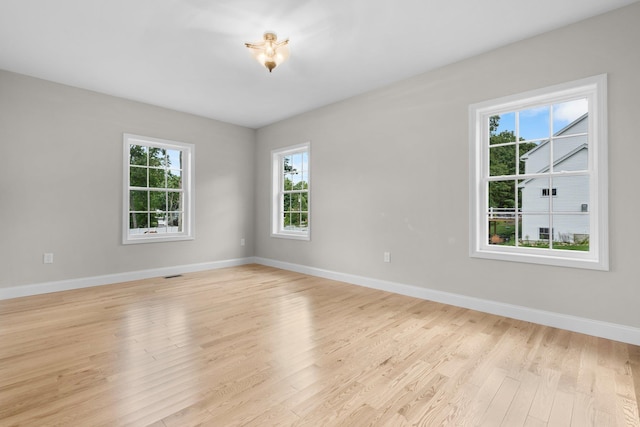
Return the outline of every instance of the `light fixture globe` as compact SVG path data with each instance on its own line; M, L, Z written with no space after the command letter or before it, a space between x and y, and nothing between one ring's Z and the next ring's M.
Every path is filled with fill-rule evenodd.
M250 49L251 53L258 62L267 68L270 72L279 65L288 59L289 55L289 38L279 42L275 33L271 32L266 32L263 37L263 41L256 43L245 43L245 46Z

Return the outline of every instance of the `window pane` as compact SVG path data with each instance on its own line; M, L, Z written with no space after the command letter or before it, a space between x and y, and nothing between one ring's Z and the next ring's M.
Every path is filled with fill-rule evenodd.
M521 225L519 228L519 245L526 247L536 247L549 248L549 215L545 214L537 215L533 214L529 215L523 214L520 219Z
M293 188L292 174L288 173L284 175L284 179L283 184L285 192L286 191L292 190Z
M307 228L308 226L308 214L306 213L301 213L300 216L300 227L303 228Z
M180 212L172 212L168 213L168 232L172 232L173 233L178 232L182 232L182 224L183 226L182 217L182 213Z
M130 145L129 153L130 161L130 165L138 165L147 166L147 147L138 145Z
M147 167L136 167L132 166L130 169L130 186L135 187L147 187Z
M167 192L167 210L172 211L181 211L182 209L182 199L183 193L181 192L175 192L169 191L171 192Z
M490 142L491 145L511 142L516 142L515 129L515 113L512 112L493 116L489 118Z
M506 181L492 181L488 183L488 192L489 200L488 200L490 211L492 210L496 212L514 212L516 204L515 187L515 180L508 180Z
M302 171L302 154L300 153L296 153L291 156L292 158L292 162L293 172L298 172L298 173Z
M142 234L146 232L148 228L148 213L133 213L129 215L130 219L129 230L129 234Z
M129 192L130 196L130 212L137 211L148 211L148 192L146 191L132 190Z
M153 147L149 147L149 166L153 166L157 167L164 166L165 160L165 156L164 152L165 150L158 148Z
M534 179L523 180L520 185L521 191L521 209L523 213L544 212L550 212L550 197L547 195L552 192L549 178L536 178Z
M490 176L514 175L516 166L516 145L509 145L505 146L490 147L490 163L489 168L490 172Z
M284 156L282 159L283 172L291 172L293 168L291 156Z
M549 138L550 128L550 106L541 106L520 111L519 116L519 134L521 139L528 140Z
M488 242L492 245L515 245L515 212L508 212L500 211L498 212L490 212L488 216Z
M586 98L582 98L577 100L555 104L553 106L553 129L554 135L565 135L579 133L584 133L588 131L587 120L578 121L577 123L573 123L588 112L588 102Z
M167 151L166 149L167 157L167 167L174 169L182 169L182 153L180 150L176 150L168 149Z
M554 236L553 249L566 250L589 251L589 223L590 219L588 214L582 215L553 215L553 222Z
M177 170L172 169L167 171L167 188L177 189L181 189L182 187L182 172L179 170Z
M588 140L587 135L583 135L559 139L555 139L553 145L554 159L553 172L588 170Z
M158 191L149 191L149 210L153 212L156 211L166 211L166 205L167 193Z
M589 200L590 196L589 185L589 177L585 176L554 177L552 181L556 194L552 201L552 208L554 212L572 212L576 213L588 211Z
M519 156L519 173L522 174L529 173L533 173L538 172L533 170L535 166L534 162L528 162L527 159L531 156L537 156L533 150L538 147L540 143L522 142L518 144Z
M166 188L165 177L165 169L155 169L149 168L149 188Z
M308 182L309 178L308 173L306 170L302 173L301 180L302 178L302 182L301 189L308 189Z
M291 213L290 216L290 224L289 229L295 230L300 228L300 214L298 213Z

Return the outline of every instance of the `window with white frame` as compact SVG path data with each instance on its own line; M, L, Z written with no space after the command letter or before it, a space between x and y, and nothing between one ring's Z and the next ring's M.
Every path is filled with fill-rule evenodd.
M539 90L475 104L470 106L470 255L475 257L593 269L608 270L607 141L606 74Z
M271 236L304 240L310 240L310 142L272 151L272 225Z
M194 201L193 188L194 166L194 145L185 143L128 134L123 134L124 147L123 151L124 169L123 228L123 244L194 239Z

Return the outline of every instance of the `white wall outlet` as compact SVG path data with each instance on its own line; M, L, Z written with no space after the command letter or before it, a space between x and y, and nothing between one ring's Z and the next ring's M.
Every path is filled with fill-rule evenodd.
M245 238L241 238L240 241L240 246L245 246Z
M385 263L389 263L390 261L390 252L384 252L384 261Z
M53 253L44 253L43 256L43 263L46 264L52 264L53 262Z

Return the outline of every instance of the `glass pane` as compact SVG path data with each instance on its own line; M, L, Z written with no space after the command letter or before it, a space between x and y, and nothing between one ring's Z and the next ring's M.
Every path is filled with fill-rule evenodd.
M148 213L132 213L130 215L129 234L141 234L145 233L148 229Z
M167 193L162 191L149 191L149 210L153 212L158 211L165 211L166 209Z
M292 175L291 173L288 173L284 175L284 183L283 181L284 190L287 191L292 190L293 186Z
M148 211L148 192L146 191L130 190L130 212L137 211Z
M523 214L520 219L521 223L519 229L519 245L526 247L534 247L549 248L549 214L543 214L537 215L533 214L529 215Z
M301 193L301 211L308 211L308 193Z
M504 146L490 147L490 162L489 166L490 176L514 175L516 166L516 145Z
M178 211L182 210L182 199L183 193L181 192L177 192L169 191L171 192L167 192L167 210L172 211Z
M167 222L168 222L166 213L164 212L156 212L155 214L151 214L152 219L152 223L154 223L156 228L155 232L160 233L166 233L167 231Z
M167 225L168 229L168 232L174 233L178 232L182 232L183 221L182 220L182 212L170 212L168 215L168 221Z
M516 142L515 129L515 113L512 112L489 117L490 143L491 145L511 142Z
M558 139L554 139L553 149L554 155L554 161L553 172L587 170L589 158L588 147L588 139L586 135Z
M165 150L159 148L149 147L149 166L153 166L157 167L164 166L165 160Z
M537 144L527 143L519 144L523 147L528 148L535 148L535 150L528 150L528 152L522 153L520 159L521 164L520 168L525 170L528 173L545 173L549 171L550 161L550 143L548 139Z
M283 212L289 212L291 209L291 194L284 194L283 197Z
M521 139L528 140L549 138L550 134L550 106L542 106L520 111L519 116L519 135Z
M289 229L295 230L300 228L300 214L298 213L291 213L290 216L290 225Z
M130 165L136 165L147 166L147 147L143 146L135 145L130 145Z
M530 156L536 157L537 155L533 150L538 147L541 143L524 142L518 143L519 157L519 174L534 173L538 172L538 171L531 169L535 166L534 162L527 162Z
M153 229L151 232L157 232L156 228L157 229L160 226L164 226L164 222L165 222L163 213L161 212L154 212L149 214L149 227Z
M552 217L554 234L553 249L568 250L589 251L589 214L576 214L574 215L555 215Z
M308 227L308 213L301 213L300 216L300 227L304 229Z
M172 169L167 171L167 188L179 189L182 188L182 172L179 170L177 170Z
M130 187L147 187L147 167L140 167L130 166Z
M283 172L291 172L293 167L292 166L292 160L290 155L288 156L284 156L282 165L283 167Z
M303 169L302 164L302 153L296 153L291 156L292 158L292 163L293 169L292 171L300 173Z
M167 151L166 149L167 157L167 167L174 169L182 169L182 153L180 150L176 150L168 149Z
M515 245L515 213L502 211L497 212L493 211L488 214L488 242L492 245L508 245L512 246Z
M301 189L307 189L309 188L308 184L309 180L308 172L306 170L302 173L301 180L302 178L302 182Z
M292 189L297 190L301 189L303 185L302 182L302 176L301 172L297 171L299 172L295 172L290 175L292 184Z
M306 151L302 153L302 171L306 173L309 169L308 160L308 151L307 153Z
M149 169L149 188L166 188L165 177L165 169Z
M523 180L520 185L521 192L520 193L521 201L520 205L523 213L546 212L550 212L550 199L549 194L553 194L553 190L550 186L549 178L536 178L534 179Z
M554 135L568 135L578 133L584 133L588 132L587 114L588 110L588 102L586 98L582 98L580 99L566 102L553 105L553 129Z
M589 176L578 176L556 177L552 178L552 208L554 212L572 212L577 213L589 211L590 198L589 185Z
M489 182L488 188L489 206L490 211L497 212L509 212L514 213L516 204L515 191L515 181L511 180L505 181L495 181Z

